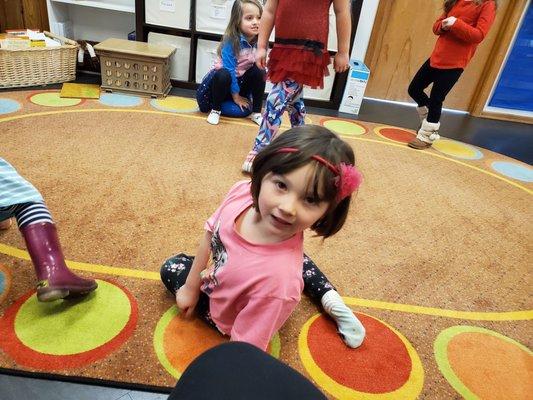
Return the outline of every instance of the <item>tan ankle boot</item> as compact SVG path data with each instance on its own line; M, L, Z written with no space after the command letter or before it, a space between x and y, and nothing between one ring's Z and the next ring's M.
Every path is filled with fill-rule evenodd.
M409 147L417 149L425 149L431 147L434 141L439 139L438 129L440 128L440 122L434 123L428 122L425 118L422 122L421 128L418 130L417 135L412 141L408 143Z

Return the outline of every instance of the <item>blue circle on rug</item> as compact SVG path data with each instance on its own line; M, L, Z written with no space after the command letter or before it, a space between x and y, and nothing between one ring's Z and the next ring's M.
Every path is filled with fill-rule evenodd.
M4 273L1 269L0 272L0 295L5 291L6 285L6 278Z
M493 169L501 174L514 179L526 182L533 182L533 168L529 168L523 165L516 163L505 161L496 161L491 164L491 166Z
M142 104L143 100L140 97L121 94L113 93L103 93L100 97L100 103L110 106L117 107L134 107Z
M17 111L21 108L21 104L18 102L14 100L2 98L0 98L0 114L5 114L12 113Z

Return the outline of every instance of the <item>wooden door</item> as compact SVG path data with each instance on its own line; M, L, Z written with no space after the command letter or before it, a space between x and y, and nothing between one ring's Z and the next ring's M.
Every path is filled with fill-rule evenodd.
M22 29L26 28L42 30L49 30L48 15L46 5L46 0L0 0L0 33L8 29Z
M443 0L381 0L378 9L365 61L371 72L365 95L367 97L396 101L404 101L413 102L407 93L407 88L412 78L422 64L430 56L437 37L432 33L432 26L434 22L442 12ZM488 35L478 48L476 53L457 84L447 97L444 106L452 109L470 111L472 102L485 78L483 74L486 64L493 62L490 58L491 50L496 41L507 9L515 0L500 0L497 17Z

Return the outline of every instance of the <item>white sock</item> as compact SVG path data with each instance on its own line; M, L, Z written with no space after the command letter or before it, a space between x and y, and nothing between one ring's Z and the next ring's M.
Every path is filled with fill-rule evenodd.
M250 115L250 119L258 125L260 126L262 122L262 114L260 113L253 113Z
M339 294L334 290L329 290L321 299L322 305L327 314L331 316L336 322L338 331L343 340L348 347L355 348L359 347L362 343L366 332L364 327L354 314L351 309L347 307Z

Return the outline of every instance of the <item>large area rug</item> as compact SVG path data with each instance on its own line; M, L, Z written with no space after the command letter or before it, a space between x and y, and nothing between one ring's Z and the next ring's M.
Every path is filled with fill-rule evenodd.
M443 138L427 151L412 150L404 144L413 137L413 131L359 121L310 115L307 123L322 124L342 135L354 147L365 181L353 205L344 230L324 242L307 236L306 251L320 266L367 327L367 339L358 350L347 349L336 334L334 326L306 296L270 346L270 352L314 381L332 399L442 399L446 398L531 399L533 386L531 269L532 257L532 167L489 151ZM178 252L194 253L204 222L234 182L243 178L239 168L258 129L248 120L223 119L218 127L208 125L193 100L177 97L155 100L104 93L100 100L60 99L57 91L0 93L0 156L8 160L42 192L55 219L69 266L79 273L99 279L99 289L83 301L40 304L35 299L33 270L19 232L13 228L0 234L0 367L3 372L168 390L195 356L225 339L199 321L183 320L159 280L159 267L166 258Z

